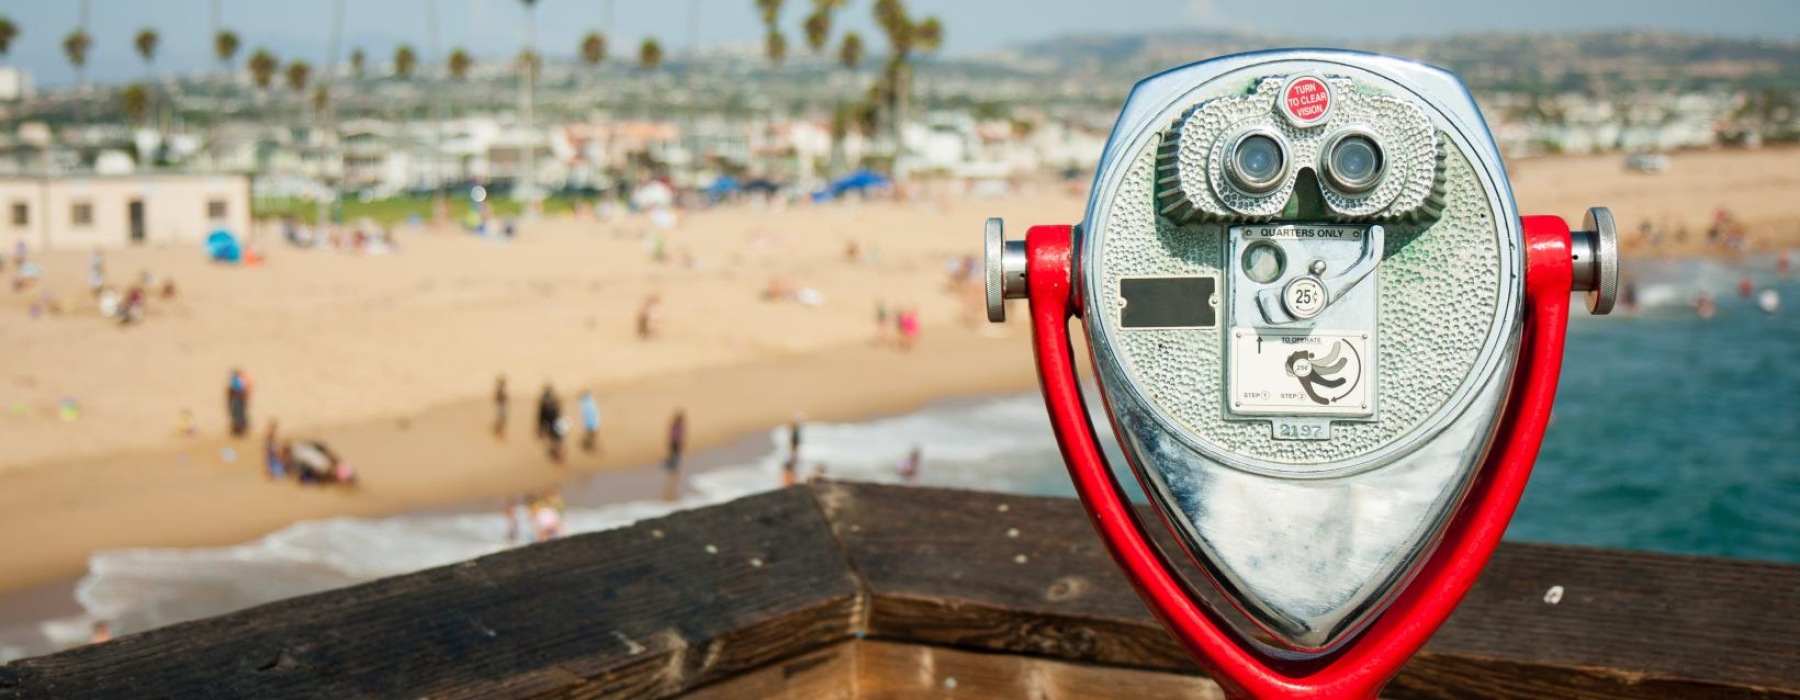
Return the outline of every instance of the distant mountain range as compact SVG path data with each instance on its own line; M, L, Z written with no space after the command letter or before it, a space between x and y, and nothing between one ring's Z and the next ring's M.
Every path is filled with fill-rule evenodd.
M1136 76L1214 56L1263 49L1299 46L1350 48L1411 57L1457 71L1473 89L1546 92L1713 88L1787 91L1800 90L1800 41L1765 41L1646 31L1613 31L1558 34L1489 34L1360 42L1326 41L1219 30L1187 30L1132 35L1074 36L1019 45L1005 56L1040 69L1107 74L1129 73Z

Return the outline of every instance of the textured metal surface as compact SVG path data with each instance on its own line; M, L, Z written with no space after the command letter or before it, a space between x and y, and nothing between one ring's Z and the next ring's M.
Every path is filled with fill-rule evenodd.
M1574 290L1586 292L1586 306L1592 315L1606 315L1612 311L1617 300L1620 263L1617 228L1609 208L1595 207L1587 210L1580 230L1572 232Z
M1337 647L1381 608L1441 536L1441 526L1468 485L1497 423L1521 327L1522 265L1517 213L1496 150L1472 101L1453 76L1421 64L1348 52L1312 51L1250 54L1200 63L1147 79L1132 91L1103 158L1077 253L1089 338L1103 395L1140 480L1219 592L1202 596L1249 641L1271 634L1291 653L1318 654ZM1222 408L1222 328L1129 332L1118 330L1117 279L1123 275L1207 275L1223 271L1227 225L1267 219L1287 208L1298 178L1277 190L1277 204L1248 203L1250 214L1217 200L1215 216L1171 206L1170 186L1188 194L1184 174L1203 173L1204 192L1217 195L1213 170L1168 170L1188 146L1165 138L1171 123L1186 127L1199 106L1259 95L1269 81L1306 72L1326 77L1339 94L1332 116L1314 129L1317 140L1358 118L1352 104L1388 104L1383 97L1418 110L1436 142L1430 187L1407 190L1391 174L1368 195L1394 199L1366 210L1319 191L1328 218L1384 222L1379 305L1381 411L1373 422L1335 421L1330 440L1275 440L1268 420L1228 421ZM1402 216L1394 205L1404 195L1415 198L1417 210L1443 209L1436 218ZM1243 117L1293 128L1262 104ZM1228 139L1235 122L1221 117L1214 129ZM1316 154L1294 156L1308 170Z
M1112 196L1115 209L1102 226L1095 227L1100 254L1096 290L1098 314L1088 314L1089 323L1101 326L1130 380L1192 440L1220 452L1271 463L1266 470L1302 473L1372 453L1417 429L1440 410L1471 376L1492 332L1505 278L1502 273L1503 238L1467 159L1458 154L1449 159L1446 196L1453 204L1436 225L1388 224L1381 271L1388 291L1379 298L1379 333L1383 340L1376 393L1384 398L1382 421L1337 425L1332 440L1298 442L1273 438L1268 424L1228 421L1224 412L1222 328L1159 331L1154 333L1114 331L1123 300L1117 293L1119 277L1130 275L1206 275L1224 273L1226 227L1215 223L1176 225L1154 215L1150 191L1154 160L1153 146L1142 150Z
M1324 190L1327 206L1339 217L1396 219L1433 214L1441 207L1439 161L1442 153L1436 132L1421 108L1392 96L1362 92L1346 77L1326 77L1334 95L1330 118L1302 128L1281 115L1277 102L1286 77L1262 78L1250 94L1222 96L1206 101L1180 117L1162 137L1158 171L1160 212L1177 223L1199 220L1266 220L1280 213L1296 189L1300 169L1318 167L1324 145L1342 130L1351 129L1374 135L1385 157L1387 173L1376 186L1361 194ZM1282 184L1265 194L1249 194L1231 183L1225 170L1230 150L1244 132L1252 130L1275 134L1285 145L1289 163Z
M1002 259L1004 239L1003 220L999 218L987 218L984 228L984 257L985 301L988 320L993 323L1001 323L1005 321L1005 307L1003 293L1003 263Z

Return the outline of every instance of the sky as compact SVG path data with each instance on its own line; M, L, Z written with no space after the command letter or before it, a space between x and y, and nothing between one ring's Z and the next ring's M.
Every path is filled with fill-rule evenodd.
M1500 31L1556 31L1643 28L1744 37L1800 40L1800 0L1510 0L1506 2L1446 0L906 0L914 17L937 15L945 25L945 54L968 55L1059 36L1178 30L1184 27L1241 29L1287 36L1347 40ZM211 7L218 2L224 22L244 39L243 55L265 46L285 60L302 59L324 67L329 49L332 0L84 0L92 5L90 79L105 82L138 79L146 69L131 47L133 35L143 27L155 27L163 38L155 69L164 73L210 69ZM690 5L700 7L700 44L754 46L763 34L752 0L538 0L536 34L544 54L571 56L584 33L605 28L608 3L612 5L611 54L629 59L644 36L656 36L672 58L688 50ZM519 0L345 0L343 56L360 46L379 64L401 43L412 43L432 65L427 8L436 2L443 47L467 47L478 57L511 57L525 41L525 13ZM72 84L75 74L61 53L61 38L77 25L82 0L0 0L0 16L11 17L21 32L5 62L29 69L40 86ZM833 34L846 27L861 31L875 54L883 46L869 16L872 0L851 0ZM795 53L805 51L799 28L811 1L787 0L782 22Z

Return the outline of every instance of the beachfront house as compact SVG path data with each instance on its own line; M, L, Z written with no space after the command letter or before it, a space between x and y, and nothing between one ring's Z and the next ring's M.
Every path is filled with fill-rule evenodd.
M36 249L59 248L74 249L197 243L217 229L246 234L251 222L249 176L242 174L154 174L58 176L0 176L0 241L9 246L19 240Z

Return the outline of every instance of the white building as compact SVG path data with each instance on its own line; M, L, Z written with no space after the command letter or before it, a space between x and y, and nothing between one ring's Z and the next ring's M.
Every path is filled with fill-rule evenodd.
M17 101L31 98L34 94L34 88L31 73L23 69L12 66L0 66L0 101Z
M205 175L154 174L118 176L0 177L0 241L22 240L33 248L99 248L200 242L214 230L222 229L242 234L248 232L251 219L249 177L239 174Z

